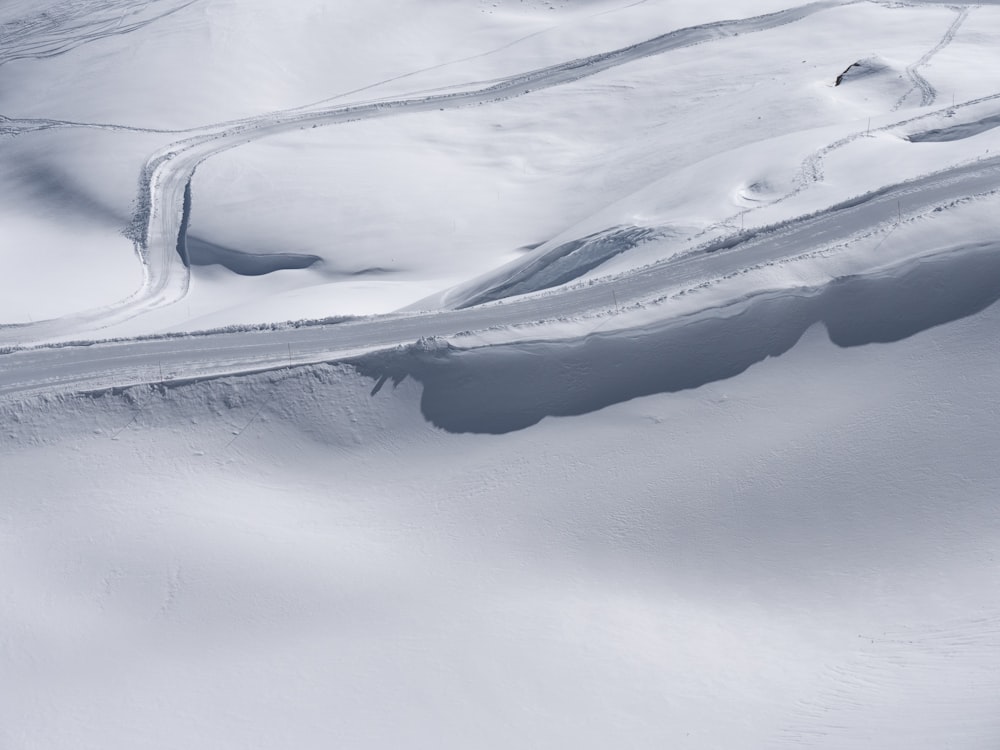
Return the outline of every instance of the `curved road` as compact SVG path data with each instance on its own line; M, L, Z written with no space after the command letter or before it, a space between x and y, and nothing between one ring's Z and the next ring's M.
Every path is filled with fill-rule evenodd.
M177 249L183 244L182 229L185 222L185 196L197 166L212 156L260 138L292 130L427 111L451 109L491 103L574 82L633 61L735 35L769 30L804 18L823 10L856 3L862 0L820 0L802 6L750 18L714 22L673 31L633 45L512 76L472 88L431 95L342 106L291 110L223 124L165 147L149 158L142 177L143 191L138 200L140 209L131 231L144 266L144 284L133 295L114 306L95 309L62 318L0 328L0 344L26 344L83 334L127 320L151 309L180 301L188 291L189 273Z
M766 263L784 263L893 225L900 215L909 219L948 205L959 196L984 196L1000 191L1000 156L953 168L878 191L805 217L716 244L601 283L508 300L501 304L421 314L385 316L343 323L274 330L192 336L22 350L0 356L0 400L47 391L79 391L159 381L165 379L198 378L282 367L286 365L330 361L355 354L411 343L422 337L449 336L462 332L579 316L658 299Z

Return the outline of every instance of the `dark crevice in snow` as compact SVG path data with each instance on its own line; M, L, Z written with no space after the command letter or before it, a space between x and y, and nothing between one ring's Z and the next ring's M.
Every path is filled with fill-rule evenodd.
M308 268L322 260L319 256L306 254L286 253L266 253L258 254L242 252L192 236L187 238L186 248L190 265L197 266L220 265L237 274L245 276L259 276L282 270L295 270ZM370 269L375 272L381 269Z
M853 63L845 69L842 73L838 75L835 81L835 86L840 86L842 83L845 77L854 67L858 66L858 63Z
M822 288L760 297L745 304L739 315L724 314L686 322L674 321L652 328L594 334L575 341L560 343L540 342L462 350L424 343L410 348L363 357L352 362L359 372L377 381L373 396L391 379L395 384L410 376L423 383L422 412L427 420L448 432L502 434L530 427L548 416L580 415L639 397L691 389L739 375L754 364L789 351L809 327L823 322L833 343L841 348L898 341L934 327L975 314L1000 300L1000 243L982 243L930 258L881 275L844 277Z
M182 216L179 228L176 246L177 252L186 267L190 267L191 263L187 247L187 232L190 219L192 200L192 191L191 180L189 180L185 187L182 209Z
M840 86L845 83L855 79L866 77L877 74L890 69L889 65L877 57L872 57L857 61L848 66L835 80L835 86Z

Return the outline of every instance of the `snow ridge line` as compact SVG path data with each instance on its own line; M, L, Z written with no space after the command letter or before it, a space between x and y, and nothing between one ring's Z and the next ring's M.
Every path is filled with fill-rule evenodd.
M400 113L451 109L493 103L577 81L633 61L743 33L765 31L797 21L823 10L857 3L863 0L819 0L800 6L750 18L718 21L676 30L625 47L510 76L486 87L426 96L386 100L313 110L292 109L223 124L216 129L169 145L152 155L140 175L140 187L133 218L124 233L133 241L144 266L144 283L136 292L117 304L57 319L4 327L7 332L15 334L14 344L120 323L147 311L179 301L187 292L189 271L177 254L184 189L199 164L212 156L260 138L293 129L393 116Z

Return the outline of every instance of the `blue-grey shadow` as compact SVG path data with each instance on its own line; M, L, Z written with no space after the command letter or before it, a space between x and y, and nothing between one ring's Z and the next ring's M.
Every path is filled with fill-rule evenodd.
M899 341L936 326L975 314L1000 300L1000 243L981 243L917 262L890 275L844 277L817 291L760 298L745 305L737 314L706 317L690 322L672 322L653 328L595 334L569 342L538 342L467 350L421 347L363 357L352 362L359 372L376 380L373 396L387 383L411 377L423 384L422 413L431 423L449 432L501 434L533 426L545 417L580 415L642 396L690 389L736 376L754 364L787 352L813 324L824 323L832 342L842 347Z
M209 242L193 236L182 233L185 238L185 247L181 255L186 254L188 263L195 266L220 265L234 273L245 276L259 276L283 270L296 270L309 268L322 260L319 256L309 254L287 253L247 253Z

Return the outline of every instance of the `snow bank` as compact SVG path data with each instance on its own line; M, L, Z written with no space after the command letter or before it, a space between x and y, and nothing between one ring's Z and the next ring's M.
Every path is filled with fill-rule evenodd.
M5 739L48 747L318 747L336 741L374 749L432 736L435 747L604 746L625 740L632 747L832 747L993 748L1000 737L994 703L1000 654L1000 613L983 594L1000 584L992 557L1000 534L996 371L997 307L888 345L837 348L815 327L791 350L733 377L675 393L659 393L502 435L452 435L425 422L427 396L412 378L372 395L373 381L341 365L166 387L160 386L3 405L0 595L6 603L0 623L0 712ZM593 368L564 359L563 391L609 381ZM616 377L627 385L641 365L625 359ZM538 360L531 348L506 357Z

